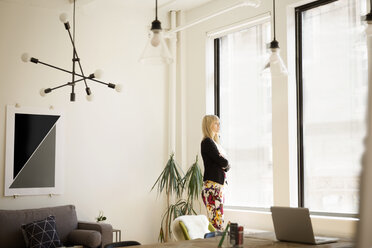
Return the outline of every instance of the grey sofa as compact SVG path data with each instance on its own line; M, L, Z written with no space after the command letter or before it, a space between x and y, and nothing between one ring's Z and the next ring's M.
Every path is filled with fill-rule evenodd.
M26 248L26 244L21 229L21 225L24 224L43 219L51 215L55 216L56 220L56 229L60 239L64 245L82 245L91 248L103 247L107 244L112 242L113 237L112 226L109 224L89 222L78 222L76 213L75 206L70 205L61 206L35 209L13 210L0 210L0 248Z

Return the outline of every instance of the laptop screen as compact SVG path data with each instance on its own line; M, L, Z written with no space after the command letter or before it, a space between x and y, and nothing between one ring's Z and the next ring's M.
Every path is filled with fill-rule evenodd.
M281 241L286 241L304 243L315 244L315 240L310 217L308 208L301 208L279 207L271 207L272 216L276 238Z

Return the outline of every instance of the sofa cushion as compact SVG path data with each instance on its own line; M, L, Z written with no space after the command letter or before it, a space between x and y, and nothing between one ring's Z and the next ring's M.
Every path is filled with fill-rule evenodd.
M94 248L98 247L101 243L101 233L97 231L93 230L86 230L76 229L71 232L68 236L68 241L69 243L82 245L85 247Z
M30 222L43 219L51 215L55 216L56 220L56 229L63 244L67 239L69 232L77 228L78 225L76 212L75 210L75 206L71 205L67 205L65 206L52 207L44 208L33 209L17 210L0 210L0 247L13 248L24 248L26 247L24 239L22 234L21 227L22 224L30 223Z
M22 225L22 230L24 231L26 243L29 248L53 248L61 246L61 242L57 233L56 228L56 222L54 216L49 216L42 220L32 222L28 224Z

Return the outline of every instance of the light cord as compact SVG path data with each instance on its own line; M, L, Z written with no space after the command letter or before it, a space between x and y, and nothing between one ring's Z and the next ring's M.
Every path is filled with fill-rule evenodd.
M273 0L273 18L274 32L274 40L276 40L276 27L275 12L275 0Z
M157 4L157 0L155 0L156 4L155 11L155 20L158 20L158 14L157 16L158 9L157 11L158 5ZM371 0L371 1L372 1L372 0Z
M75 46L73 46L73 57L72 64L73 62L72 69L72 94L74 93L75 81L75 64L76 60L75 59L76 57ZM73 33L72 42L74 45L75 41L75 5L76 1L74 0L73 9Z

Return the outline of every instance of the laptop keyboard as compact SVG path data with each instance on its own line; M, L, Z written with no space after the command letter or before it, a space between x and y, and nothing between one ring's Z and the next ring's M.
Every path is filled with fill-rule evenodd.
M315 242L316 244L323 243L328 243L335 242L339 239L336 238L322 237L315 237Z

